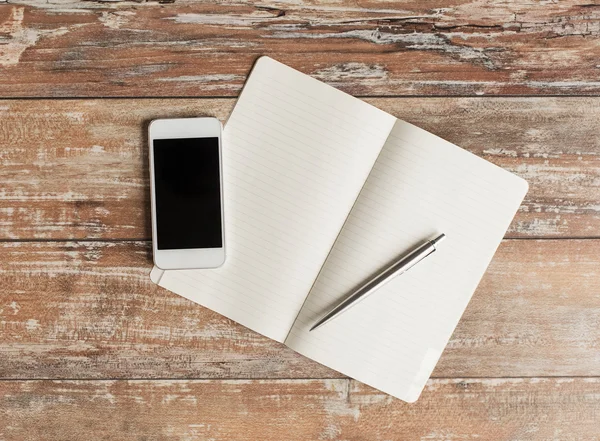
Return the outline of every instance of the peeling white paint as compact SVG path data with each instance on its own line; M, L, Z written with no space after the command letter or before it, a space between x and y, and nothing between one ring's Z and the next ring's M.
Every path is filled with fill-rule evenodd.
M13 315L17 315L21 307L16 301L12 301L9 305L9 306L13 311Z
M451 378L440 378L442 379L432 378L427 381L425 391L435 392L449 385L462 385L467 388L471 385L475 386L480 385L491 388L502 387L509 385L518 385L538 383L548 381L552 381L551 379L537 378L491 378L473 379Z
M510 231L517 231L523 233L530 233L541 236L558 235L563 231L568 228L568 221L562 220L560 215L554 218L544 219L537 218L527 221L518 221L515 228L511 228Z
M91 145L90 151L91 153L96 154L105 153L105 150L103 146L97 145L93 145L92 147Z
M108 387L112 385L110 384L104 384L105 388L105 392L101 393L99 392L90 397L91 402L92 401L99 400L104 400L108 401L113 406L116 402L116 398L113 394L108 391ZM71 392L71 390L67 389L67 391Z
M331 422L324 425L323 429L320 434L319 439L324 440L334 440L338 439L342 432L340 425L333 422Z
M34 319L28 319L25 323L25 327L27 331L34 331L40 328L40 325L38 320Z
M63 115L71 122L83 123L84 121L84 116L85 116L84 112L76 111L70 111L68 112L64 112Z
M351 62L333 65L317 71L311 75L319 79L332 82L341 81L345 81L350 79L369 80L375 80L386 81L388 78L388 72L383 65L374 64L376 65L371 65L364 63Z
M350 380L340 379L327 379L323 380L325 388L331 391L338 393L340 397L345 400L348 398L350 385Z
M400 44L409 49L438 51L455 56L462 60L476 61L491 69L496 67L494 62L485 52L492 48L476 48L457 44L442 36L437 34L414 33L402 34L381 31L379 28L375 30L353 30L345 32L329 33L319 33L289 32L285 33L281 32L276 32L272 35L266 35L265 38L298 39L325 39L346 38L363 40L376 44Z
M142 64L125 68L127 69L123 71L122 76L132 78L130 77L147 76L156 73L167 71L169 68L169 63L163 63L161 64Z
M469 431L469 432L462 434L453 432L446 430L440 429L442 430L434 430L424 435L419 438L420 441L453 441L468 440L479 439L480 436Z
M0 200L8 201L11 200L23 201L27 200L48 201L57 200L66 202L69 201L77 201L88 200L83 194L76 193L71 190L61 193L52 193L31 195L20 189L10 192L3 188L0 192Z
M557 385L568 383L566 384L575 382L575 379L573 378L558 378L554 380L556 384Z
M600 86L600 81L525 81L524 84L533 88L540 88L544 89L548 88L559 89L572 89L577 91L586 90L597 90Z
M24 14L25 7L13 7L8 20L0 25L0 34L7 34L10 36L7 43L0 45L0 66L7 66L16 65L19 61L24 51L29 47L35 45L39 37L39 33L32 29L27 28L23 26Z
M111 12L103 11L100 16L99 21L105 26L111 29L120 29L124 25L129 23L131 17L135 16L135 12L131 11L121 11Z
M25 27L23 23L24 21L24 14L25 8L21 7L13 7L9 19L0 25L0 34L9 34L8 42L0 45L0 66L12 66L18 64L22 56L26 49L36 44L41 36L45 36L54 37L66 34L69 30L65 27L49 30L37 30Z
M513 150L510 150L502 148L493 148L491 149L487 149L483 150L483 153L486 154L497 156L502 156L517 157L518 155L517 151Z
M360 416L360 408L359 406L349 402L350 394L351 380L347 379L336 379L332 380L323 380L325 388L336 393L338 398L334 400L330 399L324 401L324 410L331 421L334 420L341 416L344 417L351 417L356 421ZM337 431L334 427L330 427L325 435L333 433Z
M230 26L237 27L241 26L243 27L256 25L264 22L273 20L278 18L275 11L272 12L267 10L258 10L246 15L226 14L209 14L187 13L182 13L172 17L167 17L166 20L171 20L176 23L185 24L192 24L207 25L222 26L226 27Z

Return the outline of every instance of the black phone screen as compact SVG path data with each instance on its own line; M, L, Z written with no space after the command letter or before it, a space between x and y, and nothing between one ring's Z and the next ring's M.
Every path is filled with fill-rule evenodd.
M154 139L153 143L157 234L157 248L161 250L204 248L219 248L223 247L222 232L219 140L216 136L207 138Z

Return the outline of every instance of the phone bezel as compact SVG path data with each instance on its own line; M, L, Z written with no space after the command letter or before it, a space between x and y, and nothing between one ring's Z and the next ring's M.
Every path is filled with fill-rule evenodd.
M154 120L149 124L148 131L149 142L148 142L150 173L153 261L159 269L193 269L216 268L223 264L226 256L225 249L225 232L223 186L222 146L222 125L218 119L209 117L191 118L161 119ZM203 138L206 137L218 137L221 201L221 227L223 248L205 248L162 250L157 249L157 232L154 165L154 139Z

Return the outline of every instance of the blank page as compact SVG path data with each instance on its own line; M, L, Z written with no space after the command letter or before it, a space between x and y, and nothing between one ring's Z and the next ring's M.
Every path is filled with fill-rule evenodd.
M395 122L392 116L363 102L269 58L263 56L256 64L225 128L223 148L226 263L221 268L211 270L153 271L152 278L162 286L224 315L275 340L284 341L315 279Z
M524 180L460 148L410 124L398 120L380 155L286 342L293 349L321 363L406 401L415 401L421 392L522 200L528 188ZM437 246L437 251L331 322L309 334L308 329L337 302L410 249L426 240L435 238L441 232L448 237Z

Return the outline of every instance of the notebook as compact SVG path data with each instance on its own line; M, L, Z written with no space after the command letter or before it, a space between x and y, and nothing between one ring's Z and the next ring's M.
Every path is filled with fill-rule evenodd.
M163 287L211 309L314 360L405 401L413 402L418 398L529 187L524 180L440 138L270 58L259 58L225 127L223 158L225 223L227 261L220 269L163 271L154 267L150 279ZM309 333L310 327L331 307L415 245L442 233L447 236L435 253L323 327Z

